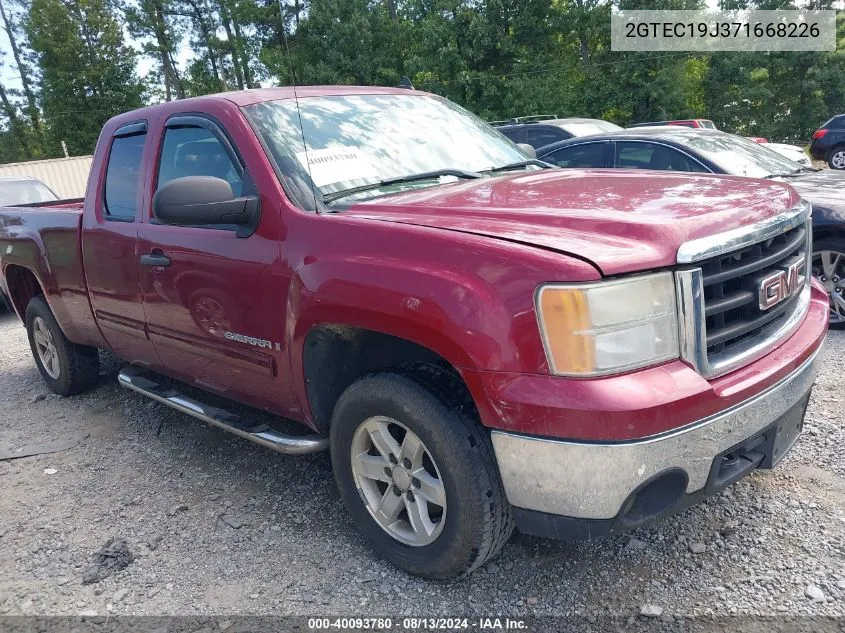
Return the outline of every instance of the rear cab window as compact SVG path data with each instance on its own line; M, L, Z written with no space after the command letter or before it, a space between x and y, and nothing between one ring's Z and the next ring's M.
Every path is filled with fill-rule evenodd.
M105 219L110 220L131 222L135 220L138 205L137 200L139 190L143 150L147 136L145 124L136 124L119 129L112 138L106 170L103 213Z

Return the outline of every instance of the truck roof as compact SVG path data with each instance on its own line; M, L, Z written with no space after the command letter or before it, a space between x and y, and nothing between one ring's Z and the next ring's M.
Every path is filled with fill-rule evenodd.
M326 96L359 95L364 94L429 94L424 92L402 88L367 86L338 86L297 86L295 95L299 98ZM294 89L288 86L253 89L220 93L210 96L227 99L239 106L246 106L261 102L294 98Z
M147 106L117 115L111 120L121 123L136 119L147 115L152 112L162 109L172 108L184 111L187 104L198 103L207 103L211 101L228 101L239 107L247 106L262 102L294 98L294 87L287 86L231 91L205 95ZM330 96L380 94L425 95L431 94L426 92L399 88L368 86L297 86L295 95L299 98L323 96Z

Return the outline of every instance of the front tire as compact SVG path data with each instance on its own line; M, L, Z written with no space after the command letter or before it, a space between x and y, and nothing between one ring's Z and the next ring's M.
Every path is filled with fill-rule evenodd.
M472 403L454 399L454 394L463 392L463 386L447 373L430 365L389 373L372 374L359 379L342 394L334 410L330 431L332 464L338 489L355 523L377 553L407 573L430 579L450 579L469 573L496 554L512 534L513 524L487 432L478 422Z
M53 392L63 396L76 395L90 388L99 380L99 358L97 349L72 343L65 336L54 317L48 305L42 296L36 296L28 304L25 315L25 322L30 345L37 367L49 389Z
M837 147L831 150L830 150L826 159L830 169L841 170L845 169L845 147Z

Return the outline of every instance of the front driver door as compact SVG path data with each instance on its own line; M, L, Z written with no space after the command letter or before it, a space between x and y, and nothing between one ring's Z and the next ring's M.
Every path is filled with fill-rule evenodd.
M287 364L283 360L284 315L286 310L286 288L279 274L280 221L268 204L254 233L246 237L238 235L234 226L175 226L158 223L150 207L140 232L141 282L149 335L166 370L175 377L251 405L285 415L292 412L279 410L279 403L292 400L284 395L290 389L288 376L282 375ZM175 178L200 175L219 177L229 182L235 196L255 194L255 187L238 153L219 124L205 117L181 115L169 118L162 133L157 172L152 180L153 191Z

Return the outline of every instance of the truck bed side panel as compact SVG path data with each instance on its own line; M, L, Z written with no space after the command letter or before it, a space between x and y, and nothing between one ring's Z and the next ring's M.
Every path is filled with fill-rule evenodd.
M68 338L76 343L100 347L107 347L92 314L87 291L80 246L81 211L76 206L68 206L55 208L0 208L0 268L3 272L3 287L14 300L14 288L10 294L6 278L11 266L20 266L32 272L38 281L57 321ZM19 316L23 319L26 306L13 301Z

